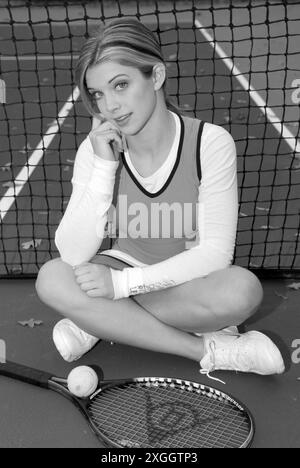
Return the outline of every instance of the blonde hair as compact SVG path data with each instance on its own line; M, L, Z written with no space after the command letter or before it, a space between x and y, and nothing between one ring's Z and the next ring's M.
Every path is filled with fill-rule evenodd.
M99 114L98 108L87 88L86 81L86 73L88 68L94 65L110 61L115 61L119 64L136 68L147 78L151 77L154 65L160 62L164 63L164 60L160 45L153 32L135 18L119 18L111 21L110 23L95 30L91 37L87 39L82 49L75 71L77 84L80 90L83 103L91 115L95 115ZM176 105L171 102L166 90L166 80L164 81L163 90L167 107L171 110L178 113L182 111Z

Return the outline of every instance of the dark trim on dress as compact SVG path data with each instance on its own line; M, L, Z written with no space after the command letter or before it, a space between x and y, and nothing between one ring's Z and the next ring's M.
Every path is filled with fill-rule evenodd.
M129 175L135 184L144 194L150 198L154 198L162 194L167 188L171 182L175 174L179 164L181 156L183 144L184 139L185 129L184 123L182 117L178 114L177 114L180 120L180 138L178 147L176 160L174 164L173 168L167 180L163 186L160 190L154 193L148 192L140 183L135 177L127 163L124 153L121 154L123 163L126 170Z
M201 151L200 153L201 145L201 141L203 132L204 124L206 122L201 121L199 127L197 139L196 150L196 159L197 173L199 181L200 184L201 182L202 177L201 164Z

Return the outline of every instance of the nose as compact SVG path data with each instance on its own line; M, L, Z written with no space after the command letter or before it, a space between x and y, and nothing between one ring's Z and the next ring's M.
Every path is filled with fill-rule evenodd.
M118 103L113 95L107 95L105 99L105 106L108 113L112 114L119 109L119 103Z

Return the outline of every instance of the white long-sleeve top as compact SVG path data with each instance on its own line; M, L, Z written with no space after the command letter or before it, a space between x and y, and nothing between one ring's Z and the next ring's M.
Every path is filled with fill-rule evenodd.
M203 130L200 149L202 179L199 187L198 206L198 220L199 236L191 248L161 262L151 265L142 264L127 254L111 249L104 253L125 261L133 266L120 271L111 269L115 295L114 299L177 285L197 278L206 276L211 272L228 267L232 261L235 244L238 214L237 174L236 165L236 149L234 141L230 134L220 126L206 123ZM55 236L56 245L63 261L73 266L92 259L102 245L107 218L107 213L112 202L115 177L119 162L105 160L95 154L88 136L80 146L76 155L72 184L73 188L70 200ZM168 178L175 161L180 137L180 125L178 116L172 112L176 123L176 135L168 157L160 168L149 177L142 177L135 169L130 159L129 152L125 153L126 160L135 176L148 192L157 192L164 184Z

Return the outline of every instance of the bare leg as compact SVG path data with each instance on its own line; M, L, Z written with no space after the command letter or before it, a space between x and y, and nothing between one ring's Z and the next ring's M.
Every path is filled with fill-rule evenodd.
M40 299L48 305L73 321L81 328L93 335L104 339L159 352L174 354L198 361L202 359L204 352L202 339L168 325L162 322L131 299L123 299L116 301L103 298L89 298L79 287L74 278L72 267L58 259L46 263L40 271L36 286Z
M256 312L263 299L263 289L255 275L242 267L232 266L226 269L214 272L206 277L193 280L172 288L135 296L133 300L162 321L180 329L193 332L209 332L219 330L229 326L241 324Z
M217 330L234 325L239 325L255 313L263 300L263 289L257 277L245 268L233 265L231 267L213 272L206 277L196 279L174 287L139 295L132 296L132 300L163 322L167 324L185 331L204 333ZM97 255L90 261L93 263L104 264L120 270L127 266L121 261L105 255Z

